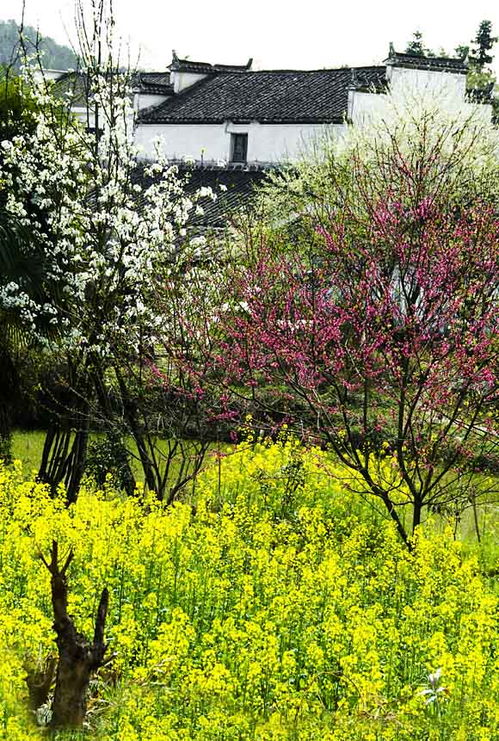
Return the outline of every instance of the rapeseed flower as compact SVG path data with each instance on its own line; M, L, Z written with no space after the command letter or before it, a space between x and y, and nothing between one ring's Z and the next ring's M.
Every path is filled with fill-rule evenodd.
M39 670L55 651L48 573L39 559L56 536L62 549L73 548L76 555L69 574L71 611L80 630L90 632L100 590L107 585L111 596L107 637L112 661L99 672L90 703L89 721L92 737L109 741L391 741L416 741L433 738L451 741L492 741L498 728L497 597L480 571L479 560L454 540L453 533L429 522L419 529L412 553L399 541L393 525L369 510L342 483L345 474L319 450L305 450L295 441L286 438L276 443L244 444L198 477L195 497L167 508L151 496L126 498L107 484L104 491L83 488L76 503L68 508L42 484L24 481L20 467L0 468L0 622L3 631L0 652L0 740L43 739L28 705L27 673Z

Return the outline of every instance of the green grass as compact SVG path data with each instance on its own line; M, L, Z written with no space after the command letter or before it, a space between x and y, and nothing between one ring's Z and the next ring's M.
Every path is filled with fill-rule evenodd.
M30 478L38 471L41 459L45 437L45 431L41 430L33 431L24 431L18 430L14 432L12 443L12 458L23 461L23 467L26 477Z
M16 430L13 435L12 446L12 457L22 461L25 479L30 479L36 476L40 465L45 437L45 430ZM131 453L130 463L133 474L139 487L143 484L144 477L135 443L132 438L127 438L127 446ZM158 439L157 444L158 457L166 453L167 440ZM172 480L176 477L180 463L180 457L172 463L171 474ZM231 446L224 443L213 444L213 449L225 451ZM90 444L103 438L102 433L95 433L90 434ZM208 454L206 460L210 460L212 456Z

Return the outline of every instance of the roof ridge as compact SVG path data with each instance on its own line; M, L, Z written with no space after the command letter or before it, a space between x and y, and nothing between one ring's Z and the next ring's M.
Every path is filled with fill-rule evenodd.
M146 70L138 70L137 69L136 74L145 75L169 75L169 71L167 69L165 70L160 71Z
M468 65L465 57L461 56L447 56L418 54L403 52L397 52L391 42L390 44L388 58L384 60L384 63L391 66L398 66L416 68L435 69L466 73L468 69Z
M246 74L248 75L252 75L264 73L311 73L330 72L343 71L347 72L353 69L360 70L386 70L386 65L381 64L379 65L363 65L354 67L350 66L344 66L333 68L296 69L274 69L252 70L248 70ZM222 74L230 74L230 71L222 71Z
M251 57L246 64L242 65L219 63L215 63L179 58L174 49L172 55L172 61L169 67L172 71L184 71L205 72L209 73L228 70L236 72L244 72L251 68L253 60Z
M405 52L394 52L395 56L407 57L413 59L433 59L449 61L463 61L462 57L458 56L441 55L431 54L417 54Z

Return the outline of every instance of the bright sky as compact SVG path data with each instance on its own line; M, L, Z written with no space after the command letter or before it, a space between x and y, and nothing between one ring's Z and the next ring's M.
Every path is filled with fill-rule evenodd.
M437 51L443 48L450 52L459 44L467 44L475 35L481 19L492 20L493 30L499 36L499 2L495 0L477 0L460 3L456 0L419 0L415 2L400 0L307 0L293 3L289 0L113 0L118 31L136 55L140 47L140 66L151 69L164 69L171 62L171 50L175 49L179 56L201 61L241 64L254 56L254 67L261 69L284 68L308 69L346 65L378 64L387 56L389 42L393 40L396 50L403 50L415 30L422 31L425 45ZM74 0L26 0L26 23L37 26L44 35L51 36L61 43L67 43L68 35L72 35ZM0 20L20 17L22 0L0 0ZM499 42L495 49L494 71L499 75Z

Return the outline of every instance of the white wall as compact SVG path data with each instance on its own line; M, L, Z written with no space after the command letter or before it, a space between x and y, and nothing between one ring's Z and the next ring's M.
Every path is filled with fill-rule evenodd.
M351 90L349 91L348 112L348 119L356 125L360 125L365 124L371 117L379 117L386 109L387 103L386 94L380 93L371 93Z
M168 158L175 159L191 157L198 161L230 161L231 133L248 133L248 163L263 163L289 161L295 160L328 130L339 134L346 125L300 124L261 124L257 122L246 124L235 124L228 122L221 124L138 124L135 134L137 144L143 148L143 156L149 160L155 157L153 141L161 137L164 142L164 152ZM387 72L390 82L390 94L362 92L354 90L349 91L348 118L356 125L364 125L369 119L384 116L394 104L410 105L413 95L415 100L421 98L421 94L428 93L444 108L451 110L474 108L479 116L489 121L491 117L491 105L473 106L465 102L466 76L461 74L394 67L387 65Z
M135 93L134 92L133 101L134 110L137 111L144 109L148 107L158 105L166 100L169 96L157 94Z
M343 125L306 124L260 124L255 122L247 126L232 124L227 125L227 137L230 142L230 133L241 133L248 132L248 162L256 162L292 161L297 159L318 140L324 137L327 132L343 130Z
M488 105L479 105L466 103L466 75L449 72L439 72L387 66L387 73L390 84L390 94L364 92L353 90L349 91L348 117L356 125L363 125L373 118L379 118L390 111L389 109L400 105L401 109L410 108L418 101L422 99L434 100L437 105L450 112L465 111L471 113L473 110L475 115L486 121L491 121L492 107Z
M187 88L206 77L206 74L203 74L190 72L172 71L170 74L170 81L173 86L174 92L175 94Z
M194 125L140 124L136 127L135 136L135 142L141 149L141 155L148 160L155 157L154 145L157 140L161 140L164 153L168 158L179 159L185 157L192 157L197 160L204 159L226 159L224 143L224 125Z
M248 151L247 158L249 163L263 163L293 160L298 158L303 151L312 145L314 141L321 138L326 130L342 131L344 125L300 124L260 124L256 122L248 124L233 124L229 122L221 124L139 124L136 129L135 139L137 144L143 148L143 156L148 159L154 157L154 141L159 137L164 141L164 151L167 157L173 159L181 159L185 157L192 157L196 160L213 161L230 161L231 133L248 133Z
M399 67L387 65L387 74L392 93L396 95L403 90L411 90L415 92L430 92L438 94L444 91L446 96L464 101L466 90L466 75L453 72L424 70Z

